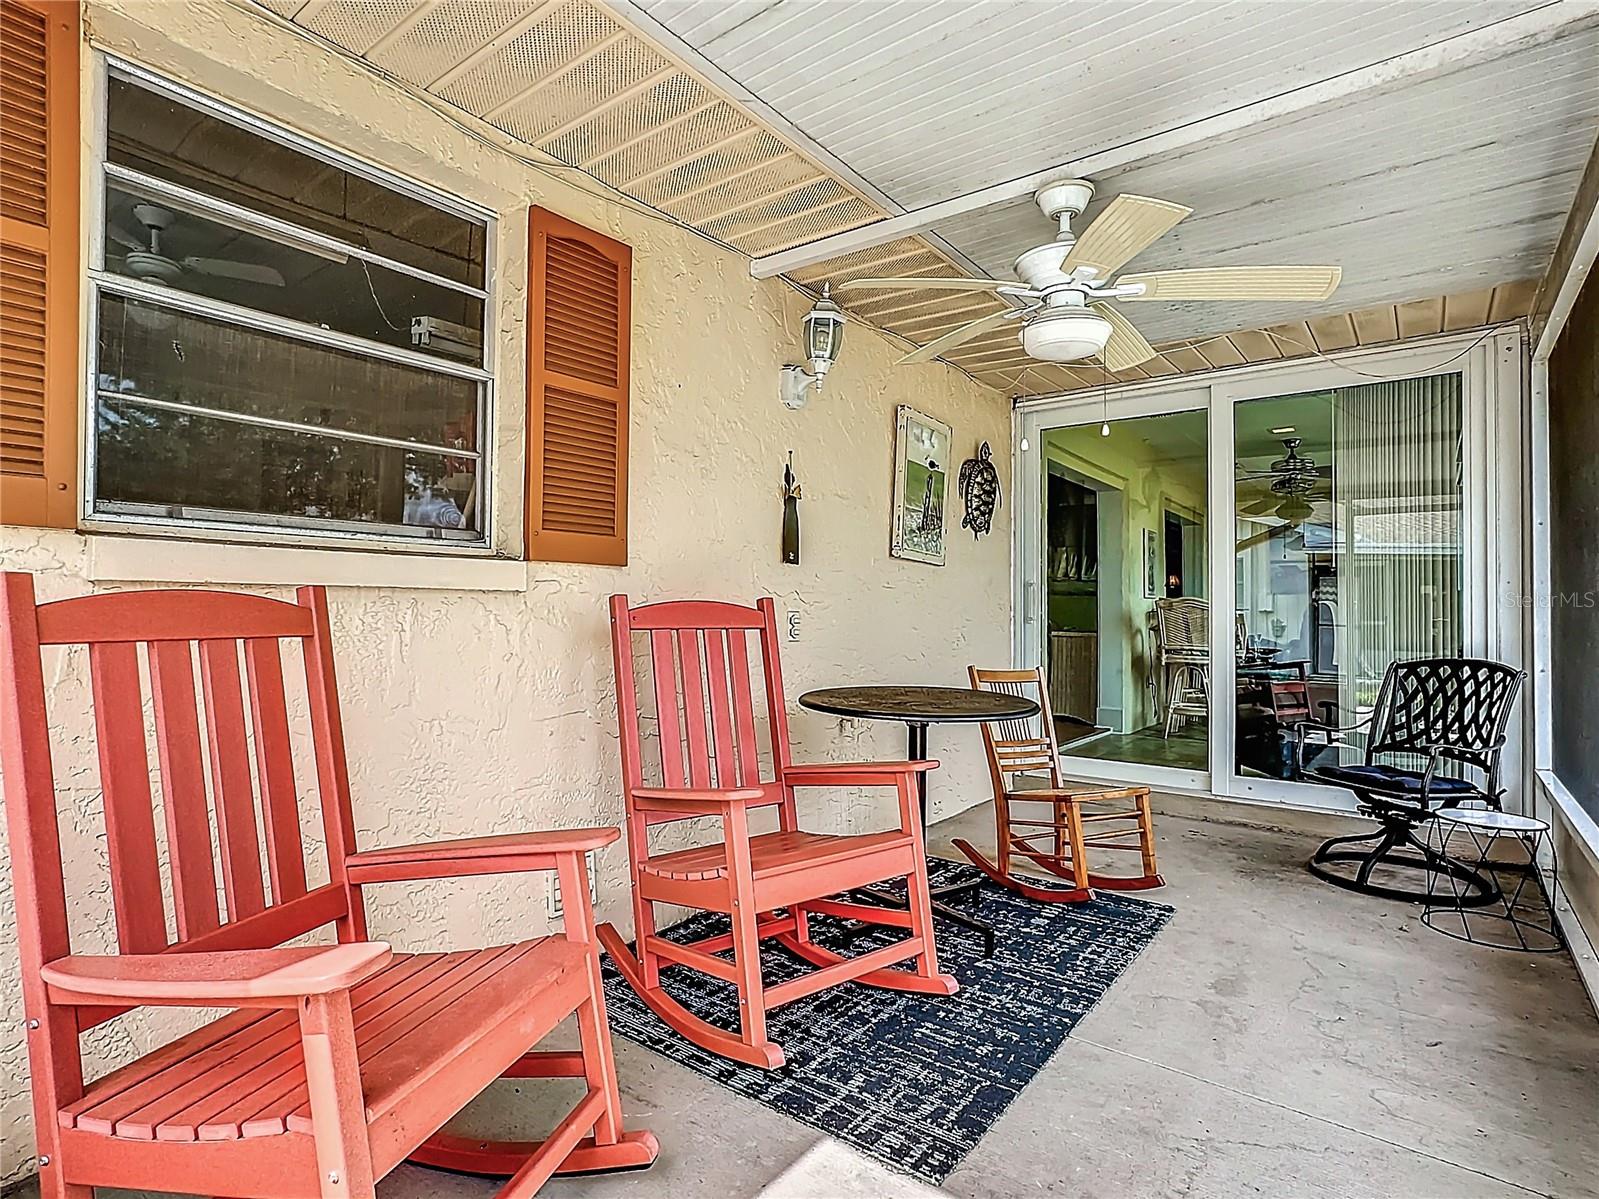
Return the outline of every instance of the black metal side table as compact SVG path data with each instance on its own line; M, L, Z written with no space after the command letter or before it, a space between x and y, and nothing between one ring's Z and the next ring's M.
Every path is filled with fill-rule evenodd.
M926 686L862 686L818 689L801 694L798 704L813 710L849 718L899 721L907 725L908 742L907 759L914 761L927 760L927 727L933 723L974 723L1031 717L1039 712L1038 703L1024 697L974 689ZM996 947L993 927L940 901L977 891L981 880L968 883L943 886L932 889L934 914L982 935L988 956ZM877 903L898 908L906 907L906 900L880 888L867 888L862 892ZM925 836L927 821L927 774L917 775L920 813Z
M1559 889L1558 872L1548 821L1486 808L1446 808L1436 811L1426 823L1426 844L1445 855L1463 832L1474 848L1475 859L1463 859L1464 864L1484 878L1507 873L1518 877L1513 889L1501 883L1497 902L1472 906L1455 877L1442 871L1428 871L1427 904L1421 918L1429 928L1472 944L1521 952L1550 953L1565 946L1553 910L1553 897L1544 891L1538 863L1541 852L1547 845L1555 870L1551 887ZM1497 849L1512 840L1519 847L1517 860L1501 861Z

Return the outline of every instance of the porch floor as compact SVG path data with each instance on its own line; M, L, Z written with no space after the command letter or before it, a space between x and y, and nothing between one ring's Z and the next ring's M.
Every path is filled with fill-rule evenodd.
M1171 885L1151 895L1177 908L1176 918L1088 1017L944 1187L966 1199L1058 1194L1080 1196L1485 1197L1546 1195L1569 1199L1599 1196L1599 1027L1569 958L1508 954L1467 946L1427 930L1411 907L1351 895L1314 881L1302 868L1315 837L1165 816L1158 821L1162 869ZM842 1145L775 1182L824 1137L620 1039L616 1053L629 1120L659 1134L662 1161L648 1174L555 1180L542 1192L554 1198L809 1196L931 1194L862 1163L867 1180L841 1177ZM572 1084L500 1084L479 1100L461 1122L481 1132L530 1135L553 1119L554 1094ZM378 1187L383 1199L490 1196L493 1184L404 1167ZM932 843L946 857L952 835L992 844L991 812L986 804L934 827Z

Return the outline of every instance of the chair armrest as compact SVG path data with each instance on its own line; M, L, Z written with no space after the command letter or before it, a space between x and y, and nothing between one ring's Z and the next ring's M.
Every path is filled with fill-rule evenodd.
M712 815L725 812L733 808L769 798L766 789L757 787L739 788L636 788L631 791L631 797L638 807L648 810L663 812L676 812L686 815Z
M1349 726L1337 726L1314 720L1303 720L1294 723L1291 727L1297 737L1304 737L1308 731L1330 736L1357 731L1368 727L1371 719L1368 717Z
M467 838L376 849L354 854L346 859L346 878L356 884L555 869L558 854L583 854L614 842L621 835L615 826L540 831Z
M854 786L895 785L902 776L926 772L938 768L940 764L937 760L857 763L822 763L806 765L791 765L782 771L782 781L788 786Z
M385 969L393 955L388 943L360 942L333 946L111 956L70 956L45 965L41 971L51 1003L73 1006L111 1005L289 1007L298 999L347 989Z

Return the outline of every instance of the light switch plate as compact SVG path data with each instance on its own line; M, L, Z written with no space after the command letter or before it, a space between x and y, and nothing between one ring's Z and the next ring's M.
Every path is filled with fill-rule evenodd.
M562 918L564 914L559 875L558 871L550 871L547 876L549 880L548 903L548 914L553 919ZM587 876L591 905L597 903L596 862L595 851L591 850L585 854Z

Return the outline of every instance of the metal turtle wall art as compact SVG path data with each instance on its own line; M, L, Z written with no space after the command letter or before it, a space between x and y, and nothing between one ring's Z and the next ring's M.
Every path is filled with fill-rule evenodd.
M980 444L976 457L967 459L962 465L958 477L958 489L962 497L965 510L961 527L971 529L975 539L991 531L992 519L1001 502L1001 491L998 473L991 461L991 446L985 441Z

